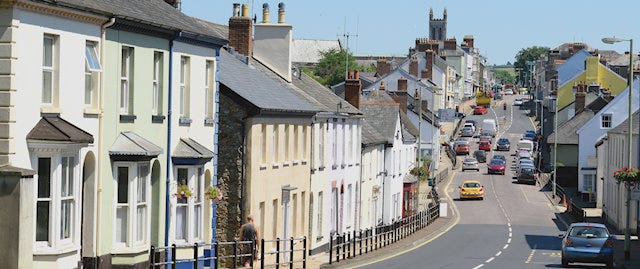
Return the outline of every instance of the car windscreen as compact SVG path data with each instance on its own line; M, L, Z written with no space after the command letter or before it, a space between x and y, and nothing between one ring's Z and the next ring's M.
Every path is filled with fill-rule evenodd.
M491 161L490 165L503 165L504 163L504 162L498 159L495 159Z
M590 238L604 238L609 237L609 235L607 229L601 227L585 226L576 226L571 229L569 233L569 236L575 237Z
M480 184L479 183L471 182L469 183L465 183L463 186L463 187L468 188L479 188L480 186Z
M534 169L530 168L523 168L521 171L521 173L531 175L535 173Z
M465 158L464 162L467 163L472 163L477 161L476 159L472 158Z

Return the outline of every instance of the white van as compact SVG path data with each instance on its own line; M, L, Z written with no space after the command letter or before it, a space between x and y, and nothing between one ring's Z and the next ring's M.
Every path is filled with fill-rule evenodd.
M526 150L530 152L533 152L534 148L534 142L529 140L523 140L525 139L518 141L516 149L519 150Z
M494 119L484 119L482 122L482 128L481 135L489 135L493 137L495 137L495 136L497 132L497 127L496 123Z

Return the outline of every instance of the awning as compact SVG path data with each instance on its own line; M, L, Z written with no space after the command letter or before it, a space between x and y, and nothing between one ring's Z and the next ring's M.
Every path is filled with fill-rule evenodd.
M140 160L149 160L154 158L163 152L162 148L147 140L135 133L129 131L120 133L120 134L109 151L110 159L117 160L135 161Z
M75 144L90 144L94 142L93 136L87 132L68 122L58 116L45 116L40 119L33 129L27 134L26 139L30 141L48 141L65 142Z
M418 180L418 176L414 175L410 173L407 173L403 179L403 183L416 183Z
M210 161L214 156L214 152L213 152L201 144L190 138L181 138L174 150L171 157L174 164L183 165L192 165L203 164Z

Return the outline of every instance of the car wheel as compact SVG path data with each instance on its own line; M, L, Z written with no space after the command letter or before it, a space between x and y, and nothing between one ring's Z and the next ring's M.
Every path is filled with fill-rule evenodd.
M562 259L561 257L561 261L562 267L568 267L569 265L569 264L568 260L563 257Z

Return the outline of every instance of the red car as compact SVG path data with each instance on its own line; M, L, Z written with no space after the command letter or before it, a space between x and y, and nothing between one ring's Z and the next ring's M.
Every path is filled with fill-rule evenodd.
M493 159L487 166L487 173L490 174L499 174L504 175L505 173L505 162L501 160L497 159Z
M469 153L469 148L470 148L468 144L458 144L455 149L456 155L468 155Z
M481 140L479 143L478 149L480 150L491 151L491 142L488 140Z
M482 115L487 113L487 109L483 106L476 106L473 111L473 114L476 115Z

